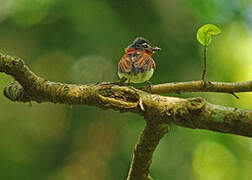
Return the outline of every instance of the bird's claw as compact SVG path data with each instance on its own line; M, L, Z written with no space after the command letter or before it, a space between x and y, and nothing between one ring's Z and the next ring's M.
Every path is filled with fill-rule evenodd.
M127 79L127 78L124 77L119 80L111 83L112 84L121 86L124 85L124 84Z
M149 93L151 90L153 85L152 84L150 81L146 81L147 85L146 84L145 88Z

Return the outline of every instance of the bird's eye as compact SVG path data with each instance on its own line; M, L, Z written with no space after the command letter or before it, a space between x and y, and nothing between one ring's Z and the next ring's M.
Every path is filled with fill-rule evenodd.
M147 48L149 46L147 44L143 44L142 46L143 48Z

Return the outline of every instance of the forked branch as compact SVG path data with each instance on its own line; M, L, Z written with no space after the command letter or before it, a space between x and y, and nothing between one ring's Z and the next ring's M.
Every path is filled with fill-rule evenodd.
M12 76L17 82L12 83L5 87L4 91L4 95L12 101L23 102L47 102L67 104L74 104L94 106L104 109L113 109L122 112L132 112L144 117L147 123L140 138L135 150L130 170L128 179L150 179L149 174L149 169L151 162L153 153L161 138L167 131L168 126L172 124L195 129L205 129L218 132L234 134L250 137L252 137L252 111L210 104L202 98L195 98L185 99L158 95L156 94L169 93L194 92L202 91L211 92L223 92L227 93L242 92L247 92L252 91L252 81L237 83L225 83L196 81L188 82L162 84L153 86L151 90L152 94L145 91L126 86L119 86L112 83L106 83L83 85L79 85L51 82L35 75L24 63L21 59L4 55L0 53L0 71Z

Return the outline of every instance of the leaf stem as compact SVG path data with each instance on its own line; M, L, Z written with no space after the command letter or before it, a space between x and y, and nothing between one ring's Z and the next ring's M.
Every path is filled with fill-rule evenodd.
M207 48L205 44L204 49L204 63L203 67L202 80L205 81L206 69L206 54Z

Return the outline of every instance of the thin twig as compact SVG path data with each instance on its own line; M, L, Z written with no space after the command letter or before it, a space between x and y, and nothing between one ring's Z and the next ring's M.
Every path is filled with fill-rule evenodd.
M206 69L206 52L207 48L205 44L204 49L204 63L203 67L202 80L205 81Z
M239 98L235 93L232 92L229 94L233 95L236 99L240 99Z
M170 93L174 93L181 92L179 93L192 92L208 92L227 93L235 93L248 92L252 92L252 81L248 81L233 83L218 82L214 82L198 80L198 81L178 82L168 83L153 85L151 89L151 93L159 94Z

